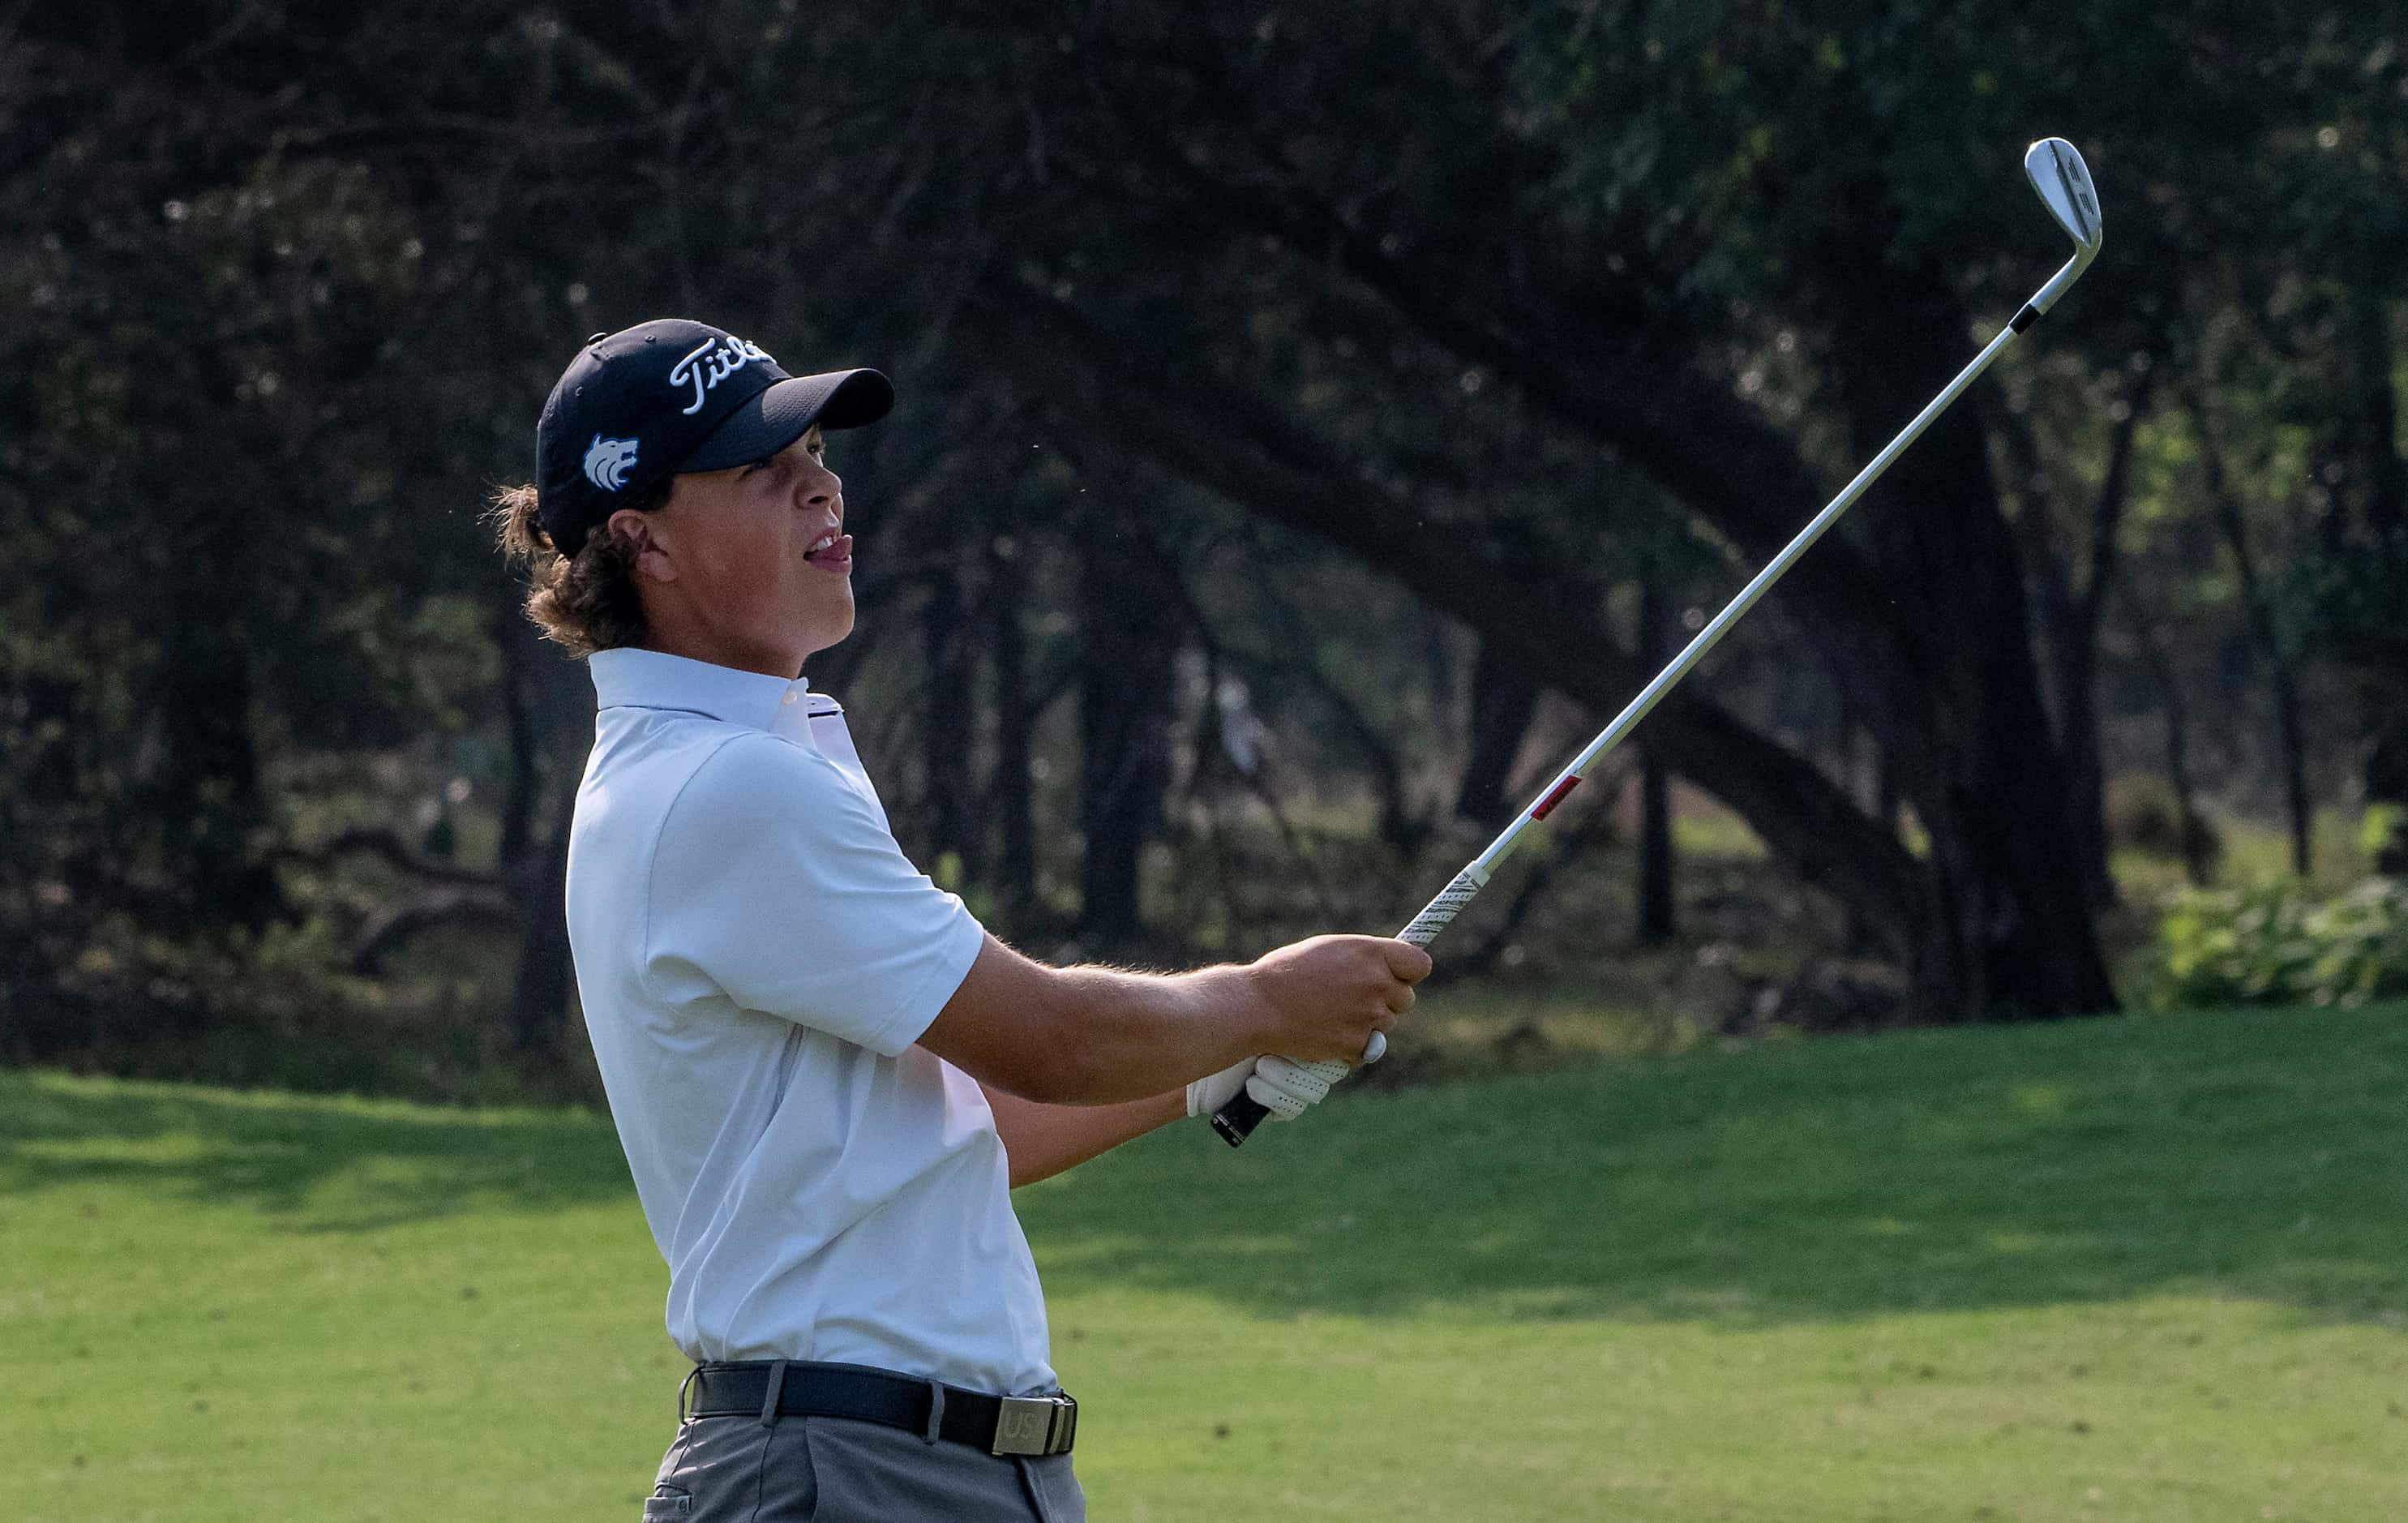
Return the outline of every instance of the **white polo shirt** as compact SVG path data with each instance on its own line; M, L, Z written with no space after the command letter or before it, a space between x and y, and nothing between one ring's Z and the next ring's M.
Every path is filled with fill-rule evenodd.
M835 704L796 682L624 648L590 657L599 704L595 740L577 801L567 868L567 922L587 1027L645 1214L669 1269L668 1335L691 1359L810 1359L868 1364L999 1394L1051 1387L1047 1324L1036 1271L1009 1198L1007 1159L983 1095L971 1077L913 1044L968 973L984 936L963 904L913 868L899 850Z

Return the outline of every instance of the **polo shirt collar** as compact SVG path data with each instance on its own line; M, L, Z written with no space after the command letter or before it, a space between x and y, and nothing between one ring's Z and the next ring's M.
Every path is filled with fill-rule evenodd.
M796 701L810 688L807 677L791 681L640 648L618 648L595 653L586 660L596 689L597 708L628 707L687 711L763 730L770 729L779 718L781 707Z

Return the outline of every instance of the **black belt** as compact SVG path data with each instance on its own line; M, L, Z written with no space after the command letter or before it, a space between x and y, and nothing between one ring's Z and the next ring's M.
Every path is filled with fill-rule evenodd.
M1069 1396L998 1397L862 1365L793 1361L708 1363L694 1369L681 1400L681 1416L756 1415L765 1425L779 1415L826 1416L862 1420L915 1432L930 1443L941 1438L1000 1455L1045 1456L1070 1452L1077 1424L1077 1403Z

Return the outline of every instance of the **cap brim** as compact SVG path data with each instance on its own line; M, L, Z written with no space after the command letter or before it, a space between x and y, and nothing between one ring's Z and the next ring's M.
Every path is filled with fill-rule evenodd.
M730 468L753 463L783 451L815 424L826 430L856 427L878 421L888 413L896 400L893 386L880 371L865 368L783 380L773 383L728 415L674 470L682 474Z

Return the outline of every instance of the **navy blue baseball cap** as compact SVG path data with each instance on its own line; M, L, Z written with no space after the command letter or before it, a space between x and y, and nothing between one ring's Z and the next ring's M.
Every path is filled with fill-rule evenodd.
M826 431L864 425L883 418L895 403L892 383L874 368L791 377L758 345L714 326L685 319L658 319L590 339L557 381L541 413L538 430L538 518L560 553L574 556L595 528L635 495L671 475L729 468L763 459L786 448L815 424Z

